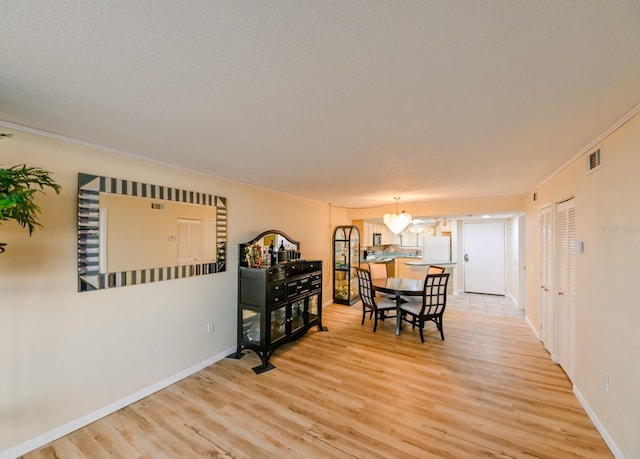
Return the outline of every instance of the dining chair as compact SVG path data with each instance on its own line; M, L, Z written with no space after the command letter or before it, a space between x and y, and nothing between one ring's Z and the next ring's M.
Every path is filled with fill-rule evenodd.
M363 307L363 312L361 325L363 325L368 311L369 317L374 319L373 332L376 332L378 320L384 320L388 318L396 317L396 301L390 298L380 296L376 298L371 279L372 279L370 272L366 269L355 267L358 279L359 287L359 292ZM393 310L394 315L387 315Z
M387 272L387 268L385 263L368 263L369 271L372 279L385 279L388 277Z
M427 270L427 276L431 274L440 274L444 272L446 268L438 266L432 265L430 265ZM412 296L410 297L406 296L402 296L401 298L402 302L421 302L422 300L420 296ZM426 281L426 275L425 277L425 283Z
M413 329L418 326L422 344L425 341L423 331L425 323L431 321L435 323L440 333L442 340L444 340L443 325L443 315L446 309L447 291L447 285L449 277L449 273L440 273L426 275L422 296L416 297L419 301L408 301L400 305L401 320L411 323Z
M387 267L385 263L368 263L368 268L372 279L384 279L388 278ZM379 292L374 292L374 296L390 298L395 300L395 296L390 294Z

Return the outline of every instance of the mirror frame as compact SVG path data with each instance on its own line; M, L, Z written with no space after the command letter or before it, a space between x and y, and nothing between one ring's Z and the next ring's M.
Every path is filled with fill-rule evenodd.
M82 292L203 275L226 271L227 247L227 201L225 197L181 189L83 173L78 173L77 251L78 255L78 291ZM143 269L128 271L100 273L100 247L99 243L100 223L100 193L107 193L155 199L161 201L168 201L216 207L216 262Z

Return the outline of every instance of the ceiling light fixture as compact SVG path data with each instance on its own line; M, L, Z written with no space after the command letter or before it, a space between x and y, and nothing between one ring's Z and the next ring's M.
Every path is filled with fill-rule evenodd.
M398 213L398 202L401 197L393 197L396 202L396 213L390 214L388 213L383 216L383 220L386 226L395 234L399 234L411 223L412 219L411 215L402 210L402 213Z
M426 229L426 226L424 221L418 219L414 219L408 227L408 231L412 233L418 234L422 232Z

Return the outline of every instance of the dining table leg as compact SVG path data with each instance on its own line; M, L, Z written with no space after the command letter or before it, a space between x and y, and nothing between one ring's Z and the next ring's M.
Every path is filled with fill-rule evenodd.
M397 294L395 298L396 302L396 335L400 335L402 318L401 317L401 310L400 306L402 301L401 299L401 295Z

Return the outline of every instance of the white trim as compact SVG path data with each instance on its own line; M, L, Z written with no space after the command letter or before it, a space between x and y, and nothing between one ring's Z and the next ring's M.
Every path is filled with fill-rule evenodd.
M594 425L602 437L616 459L625 459L624 455L617 446L598 418L585 399L575 384L573 386L573 392Z
M532 332L536 339L541 342L540 334L539 333L534 326L528 317L525 314L525 320Z
M0 452L0 459L13 459L35 450L74 431L84 427L100 419L140 400L185 378L215 363L236 351L235 346L222 352L176 374L155 383L149 386L112 403L102 408L89 413L81 417L13 447L7 450Z

